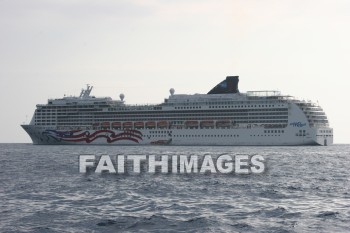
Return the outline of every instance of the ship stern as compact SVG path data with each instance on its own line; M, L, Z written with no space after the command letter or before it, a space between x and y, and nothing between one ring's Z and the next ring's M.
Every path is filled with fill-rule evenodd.
M317 145L325 146L329 146L333 144L333 129L328 127L320 128L314 128L313 137L314 140Z

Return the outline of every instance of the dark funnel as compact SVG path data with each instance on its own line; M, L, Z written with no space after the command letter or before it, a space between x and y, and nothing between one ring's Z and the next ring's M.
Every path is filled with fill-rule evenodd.
M225 80L221 82L217 85L210 91L209 90L208 94L224 94L235 93L239 93L238 87L239 77L240 76L227 76Z

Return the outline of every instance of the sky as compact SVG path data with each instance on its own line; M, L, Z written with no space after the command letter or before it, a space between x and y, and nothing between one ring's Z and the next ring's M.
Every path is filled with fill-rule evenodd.
M159 103L169 96L169 89L174 88L177 94L207 93L210 89L229 75L240 75L239 88L241 92L253 90L275 90L307 100L318 101L325 111L334 130L334 143L350 143L350 106L349 88L350 68L350 1L346 0L171 0L59 0L0 0L0 98L2 109L0 116L1 127L0 142L31 142L29 137L19 125L31 119L37 104L47 103L47 98L58 98L64 95L79 95L81 88L88 84L94 85L93 96L110 96L117 100L120 93L124 93L126 102L131 104L150 103Z

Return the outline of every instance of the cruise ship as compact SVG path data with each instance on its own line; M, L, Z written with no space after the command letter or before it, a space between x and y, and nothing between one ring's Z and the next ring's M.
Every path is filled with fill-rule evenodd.
M77 97L65 97L57 99L49 99L47 104L38 104L33 117L30 123L22 126L31 138L34 144L46 145L186 145L221 146L256 146L329 145L333 144L333 130L330 126L326 115L322 108L316 103L295 98L288 95L283 95L277 91L249 91L242 94L238 88L239 76L229 76L206 94L175 94L174 88L170 89L170 95L163 103L152 105L134 105L126 104L124 100L125 96L121 93L119 101L108 97L97 97L90 95L93 87L88 85Z

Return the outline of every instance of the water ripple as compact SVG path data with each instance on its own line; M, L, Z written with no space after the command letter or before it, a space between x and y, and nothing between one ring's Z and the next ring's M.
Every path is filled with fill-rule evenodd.
M350 145L336 145L329 147L153 147L102 147L37 146L22 144L0 144L0 232L224 232L350 232ZM144 150L153 155L198 155L203 156L207 154L218 156L222 154L262 154L266 159L267 171L260 175L241 176L237 175L171 175L150 174L132 175L91 174L83 175L78 173L78 155L83 154L109 155L124 154L144 154Z

